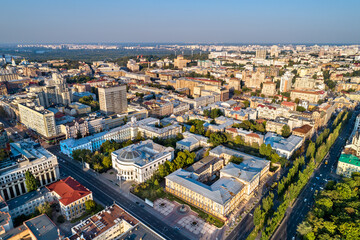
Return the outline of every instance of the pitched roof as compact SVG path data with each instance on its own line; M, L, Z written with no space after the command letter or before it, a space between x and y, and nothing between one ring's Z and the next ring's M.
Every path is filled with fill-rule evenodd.
M310 130L311 132L312 127L310 125L306 124L300 127L296 128L295 129L294 127L293 132L297 132L305 134L309 132Z
M341 162L357 166L358 167L360 167L360 162L359 158L353 155L349 154L341 154L341 155L338 161Z
M53 191L57 193L60 197L59 201L65 206L71 204L71 203L88 195L92 192L86 188L74 179L72 177L68 177L66 178L58 181L46 187L51 191Z

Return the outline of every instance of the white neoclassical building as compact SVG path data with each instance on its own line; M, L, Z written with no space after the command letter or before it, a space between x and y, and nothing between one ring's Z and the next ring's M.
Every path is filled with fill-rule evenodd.
M163 164L166 160L171 161L174 157L174 149L170 147L165 147L161 145L155 143L151 140L146 140L115 151L111 155L113 168L117 171L117 179L134 181L138 183L144 182L149 179L158 168L160 164Z

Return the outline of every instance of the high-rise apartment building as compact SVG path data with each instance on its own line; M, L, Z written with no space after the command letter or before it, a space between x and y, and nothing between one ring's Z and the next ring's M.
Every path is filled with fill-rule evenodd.
M115 86L99 88L98 91L99 96L100 110L106 114L110 115L113 114L119 114L127 112L127 108L126 85L123 85L119 86Z
M256 50L256 58L259 59L265 59L266 57L266 49L260 48Z
M292 81L294 75L290 72L286 72L283 76L281 76L280 88L280 92L287 92L291 89Z
M25 126L35 131L43 136L47 138L53 137L57 135L56 125L55 120L54 113L50 111L45 109L41 106L37 106L32 102L24 104L18 104L20 120Z

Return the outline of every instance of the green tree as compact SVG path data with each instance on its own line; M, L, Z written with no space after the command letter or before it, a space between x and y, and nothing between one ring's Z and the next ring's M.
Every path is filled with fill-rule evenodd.
M227 136L224 134L220 132L215 132L217 133L212 133L210 136L209 142L213 144L215 146L219 145L223 143L227 142Z
M210 137L211 133L212 132L208 129L205 134L205 137Z
M109 156L105 156L102 161L102 165L106 168L109 169L107 168L111 168L112 164L112 161L110 157Z
M26 188L28 192L36 190L40 184L39 183L37 180L30 171L26 171L25 174L25 182Z
M239 164L243 162L244 158L243 160L243 157L234 156L234 154L230 159L229 161L235 164Z
M304 236L311 232L312 232L312 228L310 224L308 223L310 222L304 221L302 223L298 225L297 230L297 231L300 235Z
M196 127L195 129L195 125L193 125L192 127L191 125L190 131L191 133L195 133Z
M307 110L305 108L301 106L297 106L296 109L296 111L301 112L303 112Z
M288 125L284 125L282 128L281 133L283 134L280 134L284 137L289 137L291 135L291 131L289 126Z
M261 208L260 204L257 208L255 208L253 216L253 220L255 227L260 225L263 219L263 213L261 209Z
M44 204L42 204L37 207L36 208L37 211L41 214L45 214L50 218L52 218L52 210L51 206L49 202L44 202Z
M311 141L308 146L306 154L306 157L310 158L314 157L316 147L315 143Z
M159 183L157 179L155 179L154 184L155 186L159 186Z
M97 205L95 201L90 199L90 200L85 201L85 207L86 211L91 212L95 210Z
M93 166L94 170L97 172L99 172L103 170L103 166L99 163L95 163Z

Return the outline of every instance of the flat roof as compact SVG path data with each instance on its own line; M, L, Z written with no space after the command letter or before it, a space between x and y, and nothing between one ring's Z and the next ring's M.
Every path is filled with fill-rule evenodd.
M43 187L41 189L34 191L29 192L25 194L12 199L7 202L9 208L9 212L10 211L19 207L20 206L25 205L25 204L33 201L41 197L46 195L49 191L47 188Z
M36 238L37 240L41 240L58 239L59 237L58 233L58 229L56 225L44 214L41 215L24 222L24 224L33 234Z

